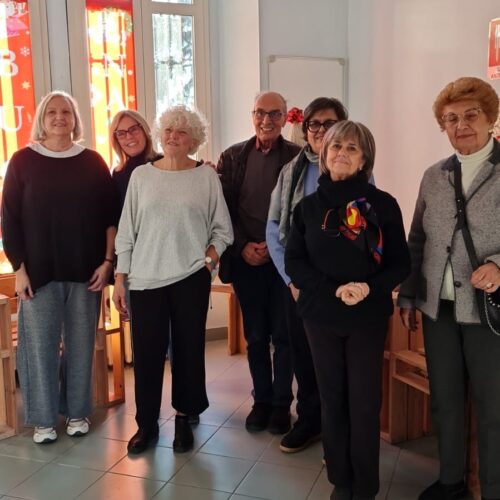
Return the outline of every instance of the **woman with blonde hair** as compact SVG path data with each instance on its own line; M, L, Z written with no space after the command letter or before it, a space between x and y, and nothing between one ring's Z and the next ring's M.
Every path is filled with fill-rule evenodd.
M117 219L116 199L108 167L99 154L78 144L82 136L82 126L76 102L68 93L55 91L45 96L37 107L30 145L16 152L10 160L3 189L2 214L2 228L5 252L16 274L16 291L19 297L17 366L24 403L26 423L35 427L33 438L35 443L50 443L57 439L56 425L59 412L66 417L66 433L71 436L80 436L88 432L92 398L91 381L94 344L102 288L107 284L112 270ZM63 356L59 357L61 341L63 345Z
M145 119L138 111L126 109L119 112L114 116L110 125L110 133L111 143L119 162L113 170L112 177L119 196L120 206L123 207L123 205L131 174L139 166L162 157L155 151L151 134L151 129Z

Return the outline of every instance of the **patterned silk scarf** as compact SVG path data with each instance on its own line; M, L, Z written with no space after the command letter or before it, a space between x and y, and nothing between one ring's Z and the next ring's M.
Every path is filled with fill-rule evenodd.
M328 218L333 214L336 221L332 221L338 232L351 241L359 248L364 251L367 248L376 266L381 264L383 249L383 239L382 232L378 224L377 216L365 197L361 197L347 203L345 207L330 209L326 212L322 227L324 230L328 230Z

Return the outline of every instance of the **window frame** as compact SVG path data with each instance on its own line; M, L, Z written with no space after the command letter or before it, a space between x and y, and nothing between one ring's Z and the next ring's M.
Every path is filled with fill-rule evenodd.
M211 116L211 95L209 65L210 58L208 0L194 0L193 4L160 3L149 0L133 0L133 16L136 76L137 110L144 115L149 124L153 126L156 115L156 103L155 80L153 61L153 39L152 16L155 13L193 16L194 34L195 94L196 107L205 114L209 123ZM90 81L88 73L88 52L86 36L85 0L72 0L67 3L72 92L79 104L82 118L86 130L92 130L90 98ZM211 158L212 148L211 132L209 127L207 144L199 152L200 157ZM87 133L85 137L87 145L94 147L90 143L92 134ZM81 77L82 67L86 70L85 78Z

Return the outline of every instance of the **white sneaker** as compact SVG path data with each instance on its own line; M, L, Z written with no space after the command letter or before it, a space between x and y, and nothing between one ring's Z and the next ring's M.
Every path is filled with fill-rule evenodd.
M54 427L35 427L33 437L33 441L38 444L46 444L51 443L57 440L57 435L56 431Z
M86 418L82 419L67 419L67 423L66 432L69 436L83 436L89 432L89 427L90 421Z

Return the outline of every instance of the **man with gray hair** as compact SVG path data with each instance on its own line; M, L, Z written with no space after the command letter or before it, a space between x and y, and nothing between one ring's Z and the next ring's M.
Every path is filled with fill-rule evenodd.
M226 251L221 260L220 277L223 282L231 282L241 305L249 366L252 378L254 405L246 420L246 428L250 431L261 431L267 429L274 434L287 433L290 427L290 405L293 399L291 387L293 376L284 305L284 283L270 258L265 239L265 232L271 195L282 167L300 152L300 147L284 139L280 133L286 121L286 100L277 92L262 92L256 96L252 113L255 136L246 141L233 145L221 154L217 167L233 225L235 239L232 247ZM275 348L271 357L270 341Z

